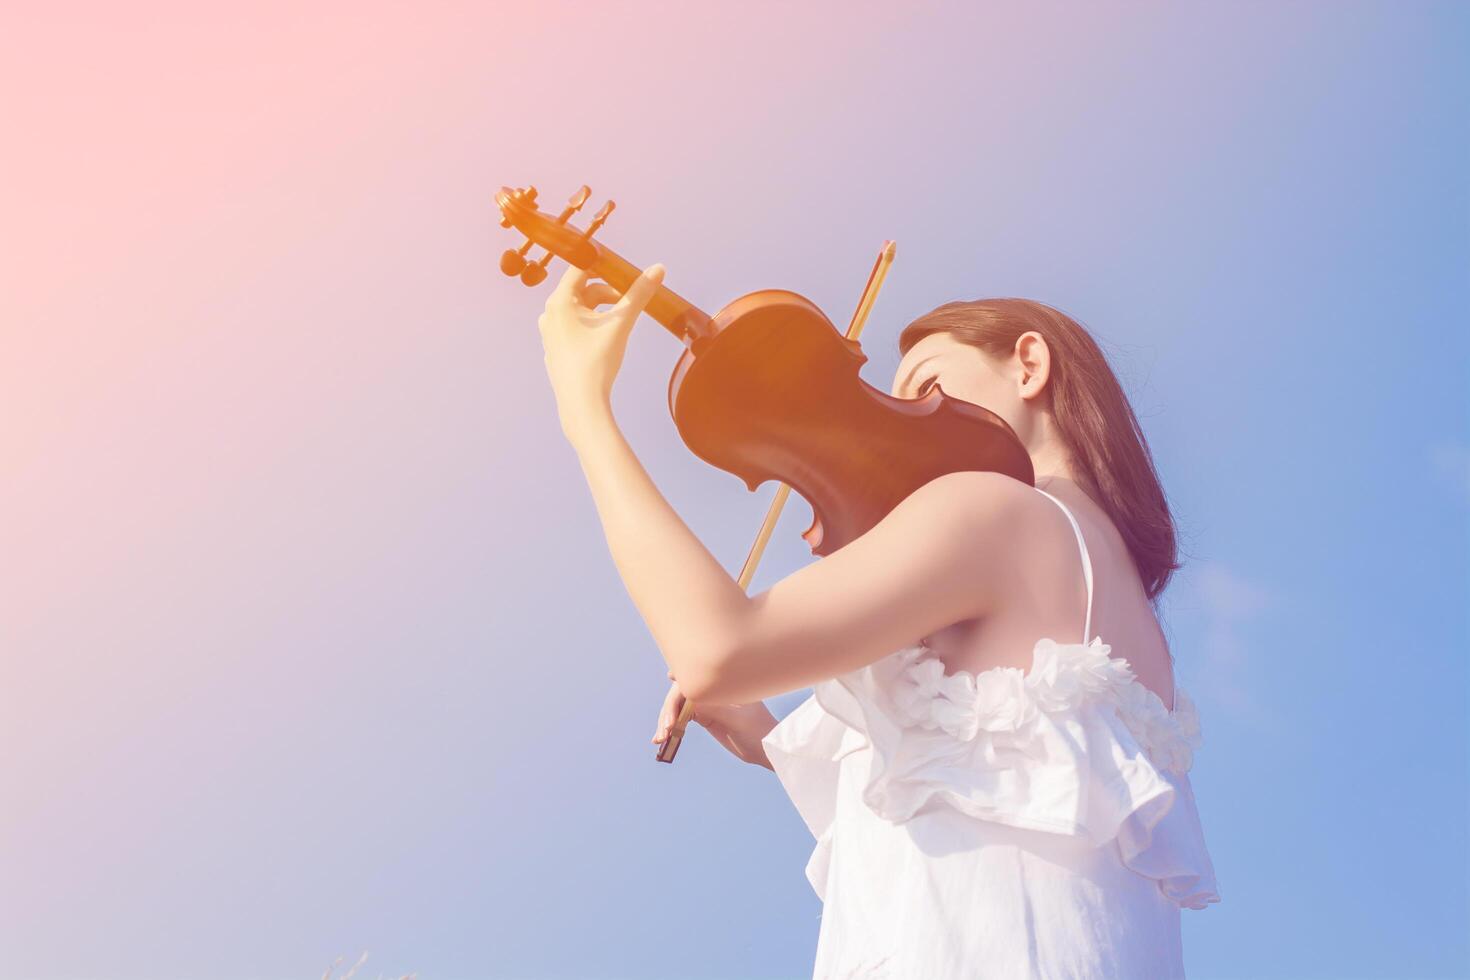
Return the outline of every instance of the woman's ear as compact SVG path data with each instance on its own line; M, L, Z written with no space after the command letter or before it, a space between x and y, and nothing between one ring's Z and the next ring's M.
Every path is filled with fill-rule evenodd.
M1050 362L1050 352L1045 340L1037 331L1031 330L1023 333L1017 339L1014 351L1014 355L1020 369L1019 393L1022 398L1027 400L1037 397L1044 389L1049 378Z

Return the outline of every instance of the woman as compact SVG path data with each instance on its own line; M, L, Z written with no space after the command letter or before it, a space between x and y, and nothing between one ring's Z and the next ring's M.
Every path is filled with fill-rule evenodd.
M664 739L686 696L698 706L693 717L738 757L773 769L817 840L806 874L824 904L814 977L1158 978L1183 976L1179 911L1220 900L1187 773L1200 735L1191 700L1174 683L1171 657L1152 608L1177 566L1172 520L1136 418L1097 345L1072 319L1041 303L1012 299L946 303L904 329L892 395L915 399L933 387L996 412L1010 424L1034 460L1036 487L990 472L950 473L916 490L867 533L755 596L747 596L665 502L622 437L610 412L610 392L633 323L663 279L655 264L623 294L572 267L552 295L539 322L563 430L579 455L620 574L675 678L653 739ZM814 694L778 724L760 699L807 687Z

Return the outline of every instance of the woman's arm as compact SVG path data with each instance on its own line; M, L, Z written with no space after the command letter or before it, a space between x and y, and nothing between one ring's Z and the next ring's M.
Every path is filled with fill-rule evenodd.
M693 533L663 497L625 439L606 404L581 409L574 418L564 421L564 432L575 449L595 503L612 557L628 592L685 696L699 702L716 667L729 657L752 602L739 585Z
M868 532L832 554L801 569L754 597L747 596L659 493L614 421L609 407L584 407L564 424L592 492L614 561L629 593L686 696L696 702L749 703L807 686L869 664L947 625L986 613L1008 554L1020 535L1017 518L1028 488L1006 476L986 472L952 472L921 487Z

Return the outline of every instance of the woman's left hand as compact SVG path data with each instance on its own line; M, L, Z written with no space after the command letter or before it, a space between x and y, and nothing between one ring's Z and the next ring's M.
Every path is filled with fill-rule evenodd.
M563 432L569 437L590 414L609 410L612 384L621 366L631 328L659 288L665 268L657 262L643 271L623 295L606 282L590 282L587 270L571 265L548 300L538 324L543 342L547 372L553 388ZM612 303L612 308L598 312L596 305Z

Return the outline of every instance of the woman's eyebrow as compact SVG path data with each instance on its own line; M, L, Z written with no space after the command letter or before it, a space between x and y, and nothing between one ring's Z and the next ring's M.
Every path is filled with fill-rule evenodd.
M895 390L902 391L905 387L913 378L918 369L930 361L942 356L941 354L936 354L928 357L915 364L903 381Z

